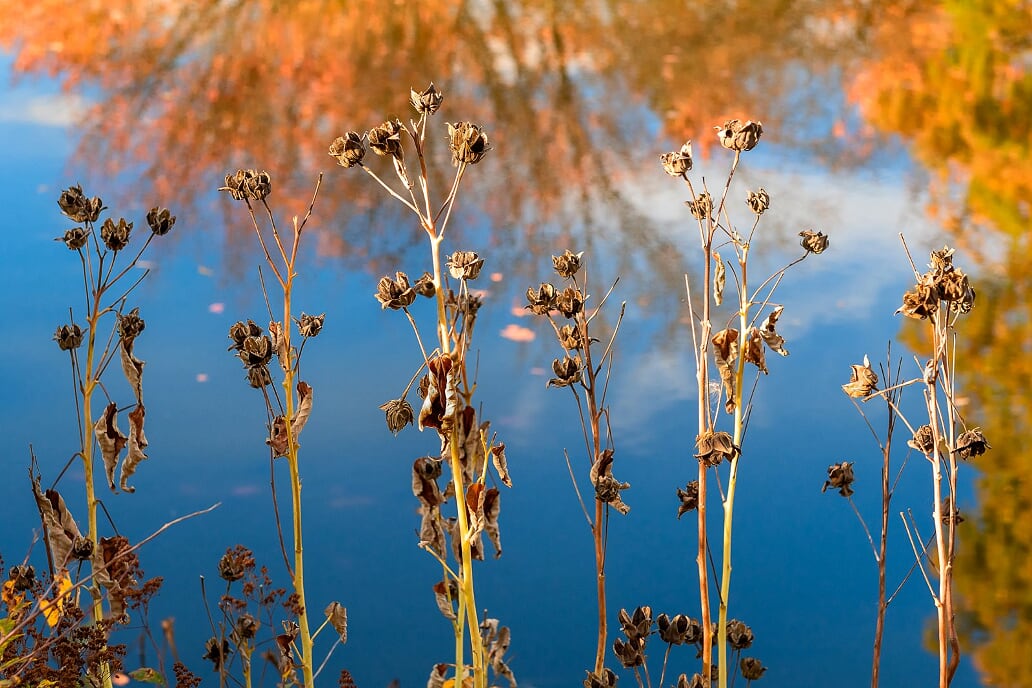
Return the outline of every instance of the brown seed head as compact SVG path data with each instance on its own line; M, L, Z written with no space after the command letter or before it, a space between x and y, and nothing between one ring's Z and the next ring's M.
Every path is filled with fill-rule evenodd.
M716 127L719 142L725 148L739 152L752 150L757 144L763 132L762 123L749 120L744 123L737 119L733 119L725 122L722 127Z
M826 491L829 487L839 489L839 494L845 497L851 496L854 492L851 487L854 480L853 463L849 462L842 462L828 467L828 479L822 488L822 493Z
M557 307L557 292L553 285L546 283L541 283L538 289L528 288L526 293L528 304L525 308L538 315L546 315Z
M798 234L802 238L800 244L807 252L819 254L826 250L829 244L829 238L820 231L804 230Z
M384 403L378 408L385 412L386 422L388 429L396 436L404 427L413 423L414 419L414 413L410 404L403 398L401 399L394 399Z
M686 674L683 673L678 677L677 688L705 688L705 684L702 675L698 673L693 674L692 678L688 678Z
M250 386L255 389L259 389L271 385L273 381L269 370L267 366L248 368L247 373L247 379Z
M706 191L696 197L692 200L686 202L693 217L699 220L707 220L711 216L713 209L713 203L711 195Z
M232 638L236 644L241 644L241 641L245 641L254 639L260 626L259 622L251 613L243 613L237 620L232 633Z
M249 319L246 323L239 321L231 326L228 337L233 341L232 345L226 350L241 350L244 340L253 336L259 336L263 333L262 328Z
M759 680L767 669L758 658L746 657L741 659L740 666L742 678L749 681Z
M699 485L698 480L687 482L685 489L677 488L677 493L680 503L678 509L677 516L678 520L683 514L694 511L698 508L698 497Z
M733 619L727 623L727 639L732 649L741 651L751 646L754 640L754 635L749 626L739 620Z
M692 625L693 620L682 614L677 614L672 618L668 618L666 614L660 614L656 619L656 623L659 633L660 638L665 642L672 645L680 645L693 642L693 640L689 640L689 636L693 631ZM695 621L695 629L698 630L698 623Z
M244 183L244 187L249 197L257 201L262 201L267 198L271 191L271 176L265 171L259 171L251 169L245 172Z
M560 277L568 279L573 277L580 269L583 252L574 254L567 248L562 255L558 256L553 255L552 258L553 265L555 270Z
M467 122L449 123L448 128L453 165L466 164L475 164L481 161L489 150L491 150L486 133L477 125Z
M403 127L399 119L385 121L382 125L369 130L367 137L369 147L377 154L383 156L390 156L399 160L403 159L403 150L401 140L401 134Z
M301 337L310 338L318 336L322 329L325 318L325 313L318 315L310 315L302 312L299 318L294 319Z
M410 89L410 100L413 107L417 113L432 115L439 109L443 100L443 94L435 86L431 81L430 85L424 90L420 92Z
M455 279L468 280L475 280L479 275L484 263L484 259L479 257L477 253L470 251L457 251L448 258L447 263L451 276Z
M9 573L9 579L14 582L14 592L23 592L31 589L36 580L36 572L32 565L24 564L26 565L16 565L11 567Z
M255 560L252 552L241 545L237 545L236 547L228 548L226 552L220 559L218 565L219 576L228 582L234 582L242 579L249 570L253 570L255 566Z
M331 144L328 151L329 155L335 158L340 166L348 168L361 164L366 152L365 141L365 136L353 131L349 131L344 136L336 138Z
M104 221L101 230L101 237L106 247L110 250L115 251L119 251L123 249L128 245L133 224L132 222L127 223L124 218L120 218L117 223L109 218Z
M390 308L396 310L406 307L415 300L416 292L410 286L408 277L405 273L398 271L392 280L388 275L380 279L375 297L380 301L383 309Z
M644 650L645 643L644 639L636 639L625 641L621 638L617 638L614 642L613 647L614 652L624 668L631 668L641 666L645 663Z
M758 192L749 191L747 195L747 204L751 211L757 215L761 215L770 207L770 197L768 192L761 187Z
M86 243L90 232L80 227L73 227L65 232L63 236L55 239L55 241L63 241L67 248L71 250L80 250Z
M584 299L582 292L577 288L573 286L568 286L562 290L558 295L555 304L556 309L566 318L572 318L583 311Z
M62 213L74 222L96 222L104 208L100 197L87 198L80 184L63 191L58 200L58 204Z
M274 348L271 339L265 335L259 336L249 336L245 338L238 352L238 356L247 368L257 368L266 366L270 361L274 352Z
M733 443L733 438L729 433L722 431L712 432L706 431L696 437L697 448L696 457L701 463L711 467L719 465L725 459L730 460L739 455L741 449Z
M962 433L957 441L956 451L962 459L968 459L977 456L983 455L991 447L979 427Z
M965 520L958 508L954 506L954 502L950 496L946 496L940 503L941 524L948 526L952 520L954 525L958 525Z
M564 349L571 350L577 350L581 349L583 344L579 326L572 324L567 324L558 329L558 339L560 344Z
M167 235L172 229L176 221L176 216L171 215L170 209L155 207L148 211L146 218L149 226L153 234L160 236Z
M139 308L135 307L127 314L118 316L118 327L120 338L127 340L133 340L144 331L146 324L144 320L139 316Z
M202 656L202 659L211 661L216 672L221 672L227 660L231 654L232 650L227 639L223 638L220 642L216 637L212 637L205 643L205 652Z
M546 386L566 387L581 381L581 364L579 356L571 356L568 354L561 359L555 359L552 365L553 371L556 377L549 380Z
M416 281L413 287L416 293L421 296L429 298L433 297L436 293L436 289L434 285L433 278L430 273L425 271Z
M604 667L600 673L587 672L587 677L583 682L584 688L615 688L617 683L617 675L610 669Z
M88 537L80 535L75 537L72 543L71 552L72 557L80 561L85 561L90 559L95 549L95 543Z
M879 380L877 375L873 370L867 356L865 354L864 365L859 365L855 364L851 366L851 373L850 382L842 386L843 391L851 397L858 398L863 398L868 396L877 390L877 385Z
M66 325L62 325L57 329L53 338L58 343L59 347L62 351L72 350L81 346L84 334L81 328L77 325L73 323Z
M928 272L913 289L904 293L902 306L895 313L901 313L907 317L915 319L924 319L933 315L938 309L941 296L932 274Z
M691 169L693 164L691 139L689 140L680 147L679 151L666 153L660 156L661 163L665 172L671 176L684 178Z
M933 429L928 424L921 426L915 431L911 440L908 440L907 445L927 455L931 455L933 453L935 446Z

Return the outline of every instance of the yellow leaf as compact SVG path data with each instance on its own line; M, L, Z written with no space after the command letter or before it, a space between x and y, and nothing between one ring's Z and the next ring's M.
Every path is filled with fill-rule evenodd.
M56 626L61 617L66 599L68 599L72 586L71 580L66 570L62 570L57 574L56 581L57 594L54 601L44 599L40 600L40 610L44 615L49 626L52 627Z

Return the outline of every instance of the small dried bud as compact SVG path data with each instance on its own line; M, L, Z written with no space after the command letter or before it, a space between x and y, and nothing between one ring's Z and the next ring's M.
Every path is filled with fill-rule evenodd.
M706 688L702 675L696 672L690 679L683 673L678 677L677 688Z
M721 145L725 148L739 152L752 150L757 144L763 132L762 123L750 121L743 123L736 119L725 121L723 127L715 127Z
M801 238L801 246L808 252L819 254L823 252L829 245L829 238L820 231L804 230L798 234Z
M413 423L414 419L414 412L407 400L403 399L394 399L384 403L378 408L385 412L386 422L388 429L396 436L404 427Z
M947 496L940 502L940 509L941 521L943 525L949 526L952 519L954 526L958 525L965 520L960 511L959 508L955 507L951 496Z
M448 128L453 165L466 164L475 164L481 161L489 150L491 150L486 133L477 125L467 122L449 123Z
M542 283L536 291L532 288L528 288L526 293L528 304L525 308L538 315L546 315L557 307L557 294L554 286L547 283Z
M146 324L144 320L139 316L139 308L135 307L127 314L118 316L118 329L120 337L124 340L133 340L144 331Z
M708 192L704 192L692 200L686 202L693 217L699 220L706 220L710 218L713 210L713 203L712 198Z
M364 136L354 131L349 131L344 136L336 138L331 144L328 151L329 155L335 158L340 166L348 168L361 164L366 152Z
M220 642L216 637L212 637L205 643L205 652L201 659L212 661L215 672L221 672L232 651L227 639L223 638Z
M573 324L568 324L563 326L559 329L558 336L559 343L564 349L571 350L578 350L582 348L582 339L579 327Z
M390 156L399 160L403 159L403 150L401 140L402 125L399 119L385 121L382 125L369 130L367 135L369 146L376 154L383 156Z
M250 386L255 389L259 389L271 385L273 381L269 369L265 366L248 368L247 373L247 379Z
M475 280L479 275L484 263L484 259L480 258L477 253L470 251L457 251L448 258L447 263L451 276L455 279L468 280Z
M839 489L839 494L845 497L851 496L854 492L850 485L854 482L853 462L843 462L838 464L834 464L828 467L828 479L822 487L822 493L826 491L829 487Z
M257 368L266 366L271 360L274 350L273 344L270 338L264 334L260 336L249 336L245 338L238 352L238 356L247 368Z
M71 250L80 250L86 243L90 232L80 227L73 227L65 232L63 236L55 239L55 241L63 241L67 248Z
M695 455L699 462L711 467L717 466L725 459L730 460L740 454L740 448L734 444L732 436L728 433L723 431L711 432L707 431L696 437L697 451Z
M740 666L742 678L749 681L759 680L767 669L759 659L751 657L743 657L740 662Z
M153 234L159 236L167 235L172 229L176 221L176 216L171 215L170 209L155 207L149 210L146 216L148 224Z
M302 312L299 318L294 319L300 335L306 338L311 338L319 335L323 326L325 318L325 313L318 315L310 315Z
M556 309L566 318L573 318L583 310L584 300L582 292L574 286L569 286L562 290L558 295L555 304Z
M982 432L978 427L961 434L957 441L957 446L955 450L962 459L967 459L977 456L983 455L991 447Z
M930 425L922 425L915 431L911 440L908 440L907 445L927 455L931 455L933 453L935 446L933 430Z
M587 677L583 682L584 688L615 688L617 683L617 676L611 669L603 668L602 672L597 674L593 672L587 672Z
M907 317L915 319L924 319L933 315L938 309L941 296L937 287L929 274L924 276L921 281L910 291L904 292L902 305L895 313L901 313Z
M88 537L80 535L74 538L72 542L71 552L71 556L76 559L82 561L89 560L93 554L95 547L94 542Z
M414 290L418 295L430 298L436 294L436 288L435 288L432 275L428 272L424 272L422 276L418 278L413 286Z
M553 371L556 377L549 380L546 386L566 387L581 381L581 364L579 356L573 356L567 355L560 359L555 359L552 365Z
M770 207L770 197L767 191L761 187L758 192L749 191L747 195L747 205L754 214L761 215Z
M851 397L858 398L863 398L868 396L877 390L877 385L879 380L877 375L873 370L867 356L865 354L863 366L855 364L851 366L851 373L850 382L842 386L843 391Z
M645 658L644 653L644 649L645 643L644 639L637 639L625 641L621 638L617 638L614 642L613 647L614 652L624 668L631 668L644 665Z
M9 579L13 582L14 592L23 592L31 589L36 580L36 572L32 565L27 564L23 565L16 565L11 567L9 573Z
M57 329L53 338L58 343L60 350L65 351L75 349L81 346L84 334L81 328L77 325L73 323L68 325L62 325Z
M558 256L553 255L552 258L553 265L555 270L560 277L568 279L573 277L581 268L581 259L584 252L572 253L568 248L562 255Z
M688 172L692 169L693 162L692 157L692 147L691 140L687 140L682 146L679 151L662 154L660 157L663 168L666 173L671 176L684 178Z
M738 620L733 619L727 623L727 639L732 649L741 651L751 646L754 640L754 635L749 626Z
M415 300L416 293L410 286L408 277L405 273L398 271L392 280L388 275L380 279L375 297L380 301L383 309L390 308L396 310L406 307Z
M933 250L930 255L930 267L933 273L940 275L950 272L954 269L953 262L953 256L956 250L945 244L942 250Z
M125 248L128 244L133 223L127 223L122 217L118 220L117 224L109 218L104 221L101 230L101 237L106 247L110 250L115 251L119 251Z
M668 618L666 614L661 614L656 618L656 622L660 638L665 642L672 645L680 645L695 641L689 640L689 635L693 633L693 622L695 627L694 631L699 629L698 624L688 617L682 614L675 615L672 619Z
M227 350L241 350L244 340L249 337L260 336L262 333L262 329L250 319L246 323L239 321L230 327L229 336L233 343Z
M697 480L688 482L684 490L678 488L677 493L680 503L678 509L677 516L678 520L683 514L694 511L698 508L698 498L699 484Z
M87 198L80 184L63 191L58 200L58 204L62 213L74 222L96 222L104 208L100 197Z
M439 109L443 100L443 95L432 83L424 90L420 92L410 89L410 100L413 107L417 113L432 115Z
M226 552L220 559L218 565L219 576L228 582L234 582L243 578L248 570L254 567L255 561L252 552L244 547L239 545L234 548L228 548Z

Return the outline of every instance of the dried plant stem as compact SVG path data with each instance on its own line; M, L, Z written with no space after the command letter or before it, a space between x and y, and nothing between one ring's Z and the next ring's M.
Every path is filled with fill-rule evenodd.
M707 685L711 674L713 637L710 632L711 616L707 562L708 550L707 511L707 470L704 462L698 462L698 497L697 520L698 545L697 562L700 602L700 613L703 630L702 655L702 675ZM709 430L709 402L708 353L711 331L712 269L712 250L713 228L709 227L704 232L705 274L701 328L699 339L698 366L698 429L700 435Z

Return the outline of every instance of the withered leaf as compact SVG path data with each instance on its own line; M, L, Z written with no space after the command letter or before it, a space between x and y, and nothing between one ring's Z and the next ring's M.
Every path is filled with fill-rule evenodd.
M313 394L312 387L304 381L299 381L297 385L298 405L291 423L291 429L295 447L299 447L298 437L310 417L313 401ZM278 416L274 418L270 435L266 440L266 444L272 448L275 457L286 457L289 450L289 443L286 420L284 416Z
M276 354L281 366L284 370L288 370L291 364L287 352L286 338L284 336L282 325L277 321L270 321L268 329L269 336L272 342L273 350Z
M458 591L457 586L454 580L449 580L448 582L442 581L437 582L433 587L436 602L441 613L448 619L455 620L457 617L453 602L458 596Z
M130 429L128 441L128 450L125 458L122 463L119 485L122 490L131 493L135 492L135 488L127 484L127 480L134 474L137 466L141 461L148 458L143 450L149 445L144 432L145 407L139 403L136 408L128 414Z
M496 488L488 488L484 493L482 511L484 519L484 523L483 527L495 549L495 558L501 557L502 553L502 548L500 542L500 533L498 519L500 512L500 491Z
M419 534L420 541L419 545L432 551L443 558L446 552L446 540L441 520L439 507L433 506L421 505L419 509L421 516L421 522Z
M439 663L432 668L429 679L427 684L427 688L443 688L446 679L445 678L449 665L444 663Z
M415 460L413 464L412 491L424 506L436 507L441 504L443 500L437 480L442 475L442 461L431 457L422 457Z
M852 364L851 369L850 383L841 386L843 390L849 397L859 398L863 398L867 397L877 390L877 385L879 380L878 376L872 369L868 356L865 353L863 365Z
M715 270L714 275L714 301L717 306L722 305L724 286L725 288L726 274L724 263L719 253L713 251L713 257Z
M775 327L778 320L782 314L784 306L778 306L767 316L760 329L760 334L764 341L771 350L782 356L788 356L789 352L784 347L785 342L784 338L777 333Z
M442 429L444 420L448 414L447 399L448 377L452 367L452 361L450 357L440 355L428 360L429 371L428 376L429 382L423 404L418 417L418 426L421 431L427 427Z
M614 460L614 453L612 449L606 449L600 453L590 470L589 475L591 481L595 488L596 499L606 503L616 509L619 513L626 515L630 510L630 506L623 502L619 492L629 488L631 484L618 481L612 474L612 467Z
M500 626L499 620L490 618L481 623L481 633L488 657L488 662L497 676L506 678L509 682L510 688L516 688L517 684L513 672L506 662L504 656L510 647L511 641L510 629L506 626Z
M505 443L499 443L492 446L491 451L493 464L501 482L507 487L512 487L512 481L507 466L507 461L505 453Z
M284 633L276 636L276 642L280 655L278 664L280 668L281 674L285 671L293 668L293 662L292 645L299 634L300 630L298 624L292 621L283 621Z
M470 539L477 537L484 529L486 525L486 517L484 511L485 487L483 483L476 482L469 485L466 492L465 499L467 510L469 515Z
M341 643L347 643L347 617L346 608L341 605L338 601L333 601L325 608L324 613L332 627L336 630L339 635Z
M712 341L714 347L714 358L724 387L726 398L725 409L728 414L733 413L737 403L735 396L733 367L737 361L739 345L738 341L739 331L733 328L726 328L713 336Z
M100 418L96 422L94 426L94 433L101 450L110 489L117 492L114 480L114 475L120 453L129 440L117 427L117 405L113 402L108 404Z
M755 364L759 370L765 374L769 374L765 361L765 351L761 334L757 328L751 327L747 336L744 356L745 362Z
M32 482L32 489L46 534L48 544L54 564L59 569L65 568L70 560L74 541L80 536L80 532L74 519L68 510L62 497L56 490L51 489L41 492L39 480L34 478Z
M123 338L120 347L120 354L123 373L133 390L138 404L142 404L142 375L145 364L144 361L136 357L133 351L134 343L134 338Z
M135 560L134 556L124 553L131 547L128 538L121 536L114 536L110 538L100 538L100 546L94 557L95 577L100 586L106 589L111 619L122 619L126 609L126 596L137 583L132 576Z

